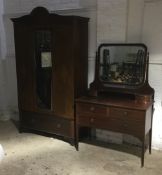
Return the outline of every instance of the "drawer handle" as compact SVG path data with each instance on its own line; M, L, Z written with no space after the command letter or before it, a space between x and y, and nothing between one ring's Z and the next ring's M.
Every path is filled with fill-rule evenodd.
M94 111L96 109L93 107L94 106L90 107L90 111Z
M128 124L124 123L123 126L124 127L128 127Z
M128 114L128 112L126 111L124 111L124 115L127 116Z
M57 124L57 128L61 128L61 124Z
M92 124L94 122L94 118L91 118L90 121Z
M34 124L36 122L35 119L32 119L31 122L32 123Z

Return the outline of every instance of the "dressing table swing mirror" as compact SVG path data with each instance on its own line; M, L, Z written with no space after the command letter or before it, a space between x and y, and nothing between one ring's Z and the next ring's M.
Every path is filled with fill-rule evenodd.
M86 96L76 99L76 143L78 148L79 136L79 129L84 127L107 130L121 133L131 135L137 138L141 141L142 145L141 152L141 166L144 167L144 153L148 147L151 154L152 127L153 107L154 90L153 90L148 83L148 63L149 55L148 57L147 47L143 44L110 44L104 43L99 46L96 55L95 77L93 82L90 85L89 92Z

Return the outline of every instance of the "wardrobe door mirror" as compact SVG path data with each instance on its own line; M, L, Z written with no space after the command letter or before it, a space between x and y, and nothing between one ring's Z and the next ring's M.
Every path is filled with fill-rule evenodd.
M36 92L37 98L36 96L37 101L37 105L39 108L50 109L51 109L51 87L52 69L52 62L51 43L51 32L48 30L39 30L35 32L35 54L36 80Z

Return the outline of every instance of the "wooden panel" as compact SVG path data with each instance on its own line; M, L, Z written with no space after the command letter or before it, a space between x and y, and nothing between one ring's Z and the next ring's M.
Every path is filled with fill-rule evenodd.
M122 119L132 121L130 120L137 121L141 121L141 122L145 120L145 113L144 111L136 110L130 110L123 108L114 108L112 107L110 111L110 114L112 118L120 119L120 120Z
M77 115L78 120L78 124L81 126L90 126L89 116L81 115Z
M77 116L78 118L78 122L80 126L88 126L90 127L104 129L108 129L111 124L110 121L110 119L106 118L101 118L90 116L82 115Z
M74 97L77 97L86 92L87 88L87 77L88 55L88 47L87 49L88 41L88 19L83 17L68 16L64 16L48 13L47 8L39 7L33 10L31 14L12 19L14 23L16 54L18 89L20 116L20 121L23 127L57 134L69 137L74 138ZM43 29L51 31L52 37L52 69L51 98L52 104L51 110L41 109L36 103L36 90L35 53L35 35L34 37L35 30L43 30Z
M56 115L61 116L67 118L74 118L74 74L73 65L74 67L73 60L73 45L72 32L72 28L67 26L62 26L62 28L57 27L56 31L56 34L53 39L56 44L54 45L53 58L54 58L53 63L53 68L54 66L53 73L53 110Z
M88 48L88 19L84 19L86 20L83 22L75 21L74 36L74 43L75 47L74 52L74 56L75 68L74 66L75 74L74 73L75 80L75 89L76 87L75 94L75 98L77 98L86 94L87 93L88 85Z
M35 101L34 96L35 98L34 80L34 60L33 56L34 56L33 52L34 52L33 48L32 29L25 26L20 26L22 27L16 26L15 29L15 40L16 58L16 62L17 76L18 88L18 92L19 108L23 109L24 110L30 110L30 111L34 110L35 106Z
M76 110L78 114L84 114L86 117L86 114L97 117L97 116L101 118L102 117L109 117L109 113L110 113L109 107L107 107L100 105L96 105L88 103L80 103L76 105Z
M76 116L78 119L78 124L81 126L86 126L95 128L111 130L112 131L130 134L135 136L141 139L144 135L145 123L145 113L144 111L136 110L130 110L123 108L117 108L100 105L89 103L78 103L77 101L76 108Z
M135 122L132 120L133 121L127 120L111 119L110 121L111 125L107 129L117 132L129 134L137 137L140 138L144 135L144 123L143 123L139 121L137 122L136 120Z

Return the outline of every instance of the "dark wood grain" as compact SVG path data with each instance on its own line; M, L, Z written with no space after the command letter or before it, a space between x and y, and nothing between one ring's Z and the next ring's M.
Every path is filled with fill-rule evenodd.
M123 133L135 136L137 138L145 145L146 143L146 135L149 135L149 151L151 154L151 145L152 117L152 107L153 103L151 102L140 105L140 104L133 106L134 102L133 100L123 98L122 102L120 97L117 101L117 97L115 100L110 98L104 99L99 97L95 98L90 97L86 96L88 97L82 97L77 99L76 102L76 125L77 131L76 136L79 137L78 131L79 132L79 127L84 127L97 128L111 131L116 132ZM144 164L144 154L145 150L142 146L141 162L141 166L145 165ZM79 139L80 138L76 138L77 143ZM78 150L78 143L77 144L76 142L77 148Z
M75 98L79 97L87 91L88 53L88 18L77 16L63 16L48 12L48 10L42 7L37 7L28 15L12 19L14 26L15 45L16 57L17 80L18 92L18 99L20 115L20 128L27 128L39 131L60 135L74 139L75 137L74 133L75 129L74 123L75 119L74 104L75 106ZM51 36L52 68L51 93L51 109L44 109L39 107L37 103L36 82L35 40L35 31L44 31L42 30L50 31L52 38ZM60 128L56 127L60 125Z

